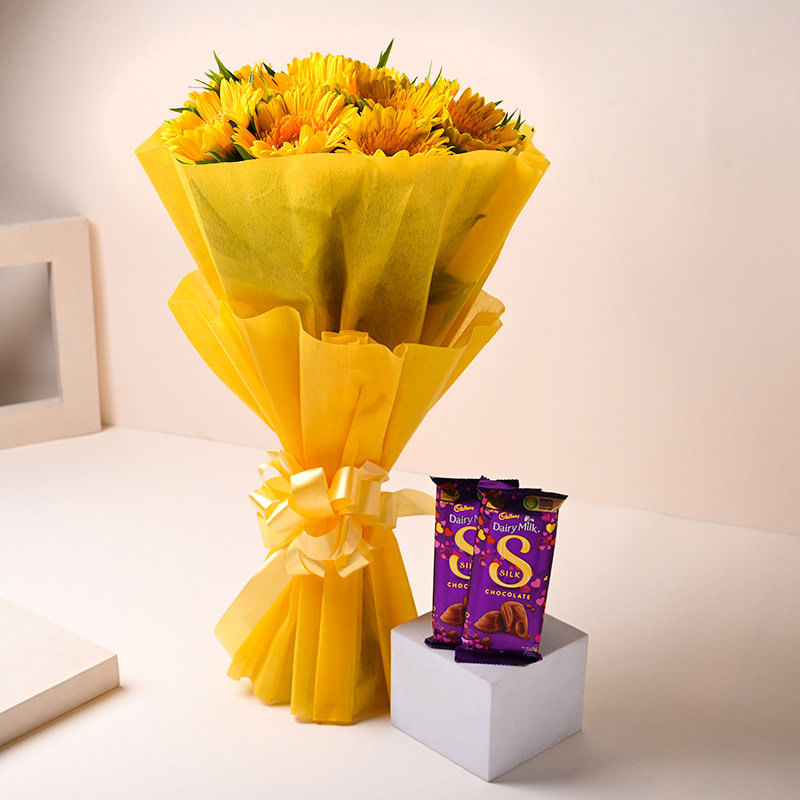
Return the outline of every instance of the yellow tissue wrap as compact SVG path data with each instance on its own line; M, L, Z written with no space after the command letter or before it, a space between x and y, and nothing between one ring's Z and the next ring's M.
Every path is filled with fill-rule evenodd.
M285 452L288 476L319 466L326 482L333 484L339 469L373 463L388 471L422 418L499 328L500 304L485 297L486 310L476 310L452 348L403 343L392 351L362 335L343 333L314 338L303 329L298 312L284 305L248 319L237 316L227 302L216 297L199 271L184 277L170 301L170 307L191 342L218 377L278 434ZM291 703L292 714L315 721L346 723L385 708L388 702L389 629L414 617L417 613L392 527L375 515L377 526L363 525L370 549L365 567L341 576L335 562L326 562L323 573L289 574L286 549L274 551L219 622L216 633L233 658L230 675L252 678L254 693L267 703ZM430 512L432 506L411 495L409 513Z
M269 452L260 487L251 493L269 556L217 624L216 634L232 657L230 676L251 678L254 693L266 703L290 703L294 715L315 722L348 723L388 707L389 631L417 614L393 529L399 516L432 512L432 499L416 491L385 492L381 487L407 441L426 414L500 327L501 303L480 290L514 220L548 163L533 147L517 156L498 152L411 158L316 154L197 166L177 163L154 134L136 152L200 270L183 277L169 304L183 331L214 373L277 434L283 450Z
M479 151L462 154L382 157L359 154L316 153L205 165L182 164L173 159L156 132L136 152L214 293L224 292L235 312L246 318L283 304L298 309L304 329L317 338L325 331L358 330L390 348L402 343L448 344L478 296L513 223L548 166L548 160L530 144L518 155L500 151Z

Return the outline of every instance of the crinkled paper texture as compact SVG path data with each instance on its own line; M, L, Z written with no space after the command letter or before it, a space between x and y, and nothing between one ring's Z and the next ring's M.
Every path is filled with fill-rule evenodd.
M405 343L391 350L357 333L330 334L317 339L304 330L297 310L283 305L253 317L240 317L226 300L216 296L199 270L183 278L169 304L184 332L215 374L278 434L283 446L303 467L322 466L330 480L338 467L372 461L390 467L424 416L500 327L501 303L484 294L450 348ZM268 703L290 703L294 715L317 721L347 723L388 706L389 630L417 614L394 533L382 530L370 566L344 578L331 570L323 577L288 577L280 553L273 555L247 585L217 626L217 635L233 657L231 676L252 678L255 694Z
M297 309L306 330L317 338L325 331L366 330L371 338L392 348L401 343L449 344L476 300L515 219L546 170L549 161L531 145L518 155L499 151L477 151L464 154L381 157L356 154L305 154L237 162L194 165L176 162L155 133L136 152L207 281L216 293L224 292L233 309L242 316L253 316L283 304Z
M355 333L325 334L319 340L304 330L298 311L284 305L252 317L238 316L226 300L217 298L200 272L193 272L182 280L168 304L186 335L215 374L278 435L284 449L305 468L322 466L329 480L339 467L372 461L389 470L423 418L499 328L502 304L484 293L454 344L449 347L402 343L392 350Z

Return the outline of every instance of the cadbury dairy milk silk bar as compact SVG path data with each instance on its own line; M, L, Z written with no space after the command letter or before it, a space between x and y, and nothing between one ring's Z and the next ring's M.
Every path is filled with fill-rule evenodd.
M478 479L432 477L436 487L435 533L432 618L433 634L424 641L431 647L453 649L459 644L464 616L465 602L469 584L480 499L478 491ZM490 482L492 486L517 486L517 481Z
M539 648L547 594L550 581L559 509L567 496L533 489L484 485L479 488L482 499L478 517L478 529L473 548L473 560L460 647L456 648L455 660L463 662L506 664L528 664L540 659Z

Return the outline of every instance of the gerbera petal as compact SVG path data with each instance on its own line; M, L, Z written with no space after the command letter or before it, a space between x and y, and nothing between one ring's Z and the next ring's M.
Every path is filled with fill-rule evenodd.
M495 103L487 103L483 97L473 92L468 87L460 97L449 104L450 123L447 127L447 133L450 143L457 152L464 152L481 149L509 150L520 142L521 136L513 123L504 123L505 115L501 109L497 108Z
M254 120L257 138L247 150L257 158L306 152L328 152L337 147L347 135L347 127L358 114L357 109L347 103L343 95L324 87L316 88L301 87L273 97L266 103L262 102L257 106Z
M444 132L439 128L434 129L430 119L417 118L408 108L400 110L376 104L372 107L365 107L359 117L353 119L349 126L349 136L344 145L349 152L392 156L403 153L410 155L432 152L446 152L447 141Z

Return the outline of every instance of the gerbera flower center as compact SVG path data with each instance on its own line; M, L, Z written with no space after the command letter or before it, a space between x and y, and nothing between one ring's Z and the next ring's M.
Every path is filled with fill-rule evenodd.
M277 120L271 131L264 136L264 141L270 144L278 150L285 142L298 142L303 125L312 125L314 121L311 114L306 113L285 115Z
M455 104L451 104L450 112L453 124L459 131L466 133L476 138L481 138L494 128L503 117L502 111L491 110L488 114L485 109L480 109L477 114L473 109L465 109Z
M373 153L380 149L387 155L391 155L405 149L413 140L413 136L405 136L401 137L396 130L386 129L382 129L377 131L371 131L362 136L361 144L365 152Z

